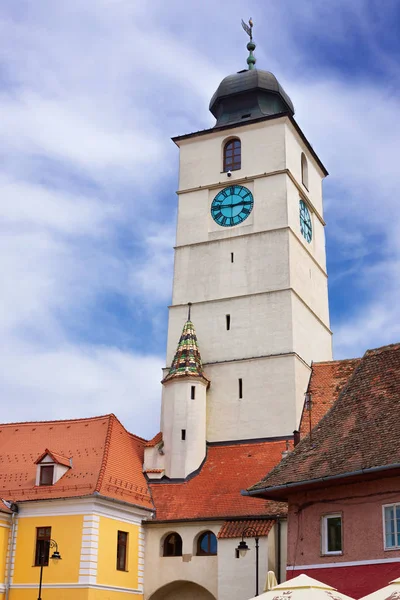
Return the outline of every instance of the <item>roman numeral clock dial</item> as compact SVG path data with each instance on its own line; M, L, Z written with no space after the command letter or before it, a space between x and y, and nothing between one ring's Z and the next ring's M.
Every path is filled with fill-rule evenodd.
M253 208L254 201L252 193L246 187L238 185L234 185L225 188L216 195L211 205L211 214L214 221L219 225L225 227L229 227L237 225L243 222L250 214Z

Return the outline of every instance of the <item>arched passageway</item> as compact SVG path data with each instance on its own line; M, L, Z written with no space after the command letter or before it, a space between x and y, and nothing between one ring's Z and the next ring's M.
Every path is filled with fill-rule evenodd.
M160 588L150 596L149 600L215 600L214 596L207 590L203 587L192 582L184 581L175 581Z

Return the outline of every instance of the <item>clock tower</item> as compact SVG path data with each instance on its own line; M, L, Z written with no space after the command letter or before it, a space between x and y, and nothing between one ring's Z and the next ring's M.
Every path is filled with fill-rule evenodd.
M248 68L224 79L211 99L210 110L216 119L215 126L210 129L173 138L180 151L177 227L172 304L169 310L167 365L172 365L187 317L188 303L192 303L190 326L196 331L202 363L199 399L190 397L191 384L184 393L181 376L178 383L164 377L162 425L166 453L170 444L178 443L184 454L192 441L188 431L185 439L171 441L185 429L182 423L175 435L171 425L185 413L193 424L197 422L206 440L193 433L193 443L201 445L197 457L204 457L205 443L290 436L298 426L312 361L332 360L329 320L322 190L322 180L328 173L295 120L293 103L272 73L255 69L254 44L250 39ZM202 402L201 409L192 409L196 402Z

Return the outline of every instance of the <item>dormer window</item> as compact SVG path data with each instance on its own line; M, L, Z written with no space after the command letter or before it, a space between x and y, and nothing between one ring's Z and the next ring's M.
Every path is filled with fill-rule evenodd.
M37 468L36 473L36 486L50 486L56 484L58 480L66 474L72 466L72 459L66 457L59 453L46 449L39 457L36 461Z
M54 465L40 465L40 472L39 485L52 485L53 483L54 471Z

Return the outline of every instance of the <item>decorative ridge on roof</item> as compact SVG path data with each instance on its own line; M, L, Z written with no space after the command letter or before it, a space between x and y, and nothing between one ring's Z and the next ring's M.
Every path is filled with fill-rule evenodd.
M162 381L163 384L173 379L179 379L185 377L200 378L209 385L209 381L204 373L200 352L198 345L195 329L192 322L189 318L184 325L175 355L168 373L166 377Z
M41 420L35 421L27 421L15 422L1 423L0 428L8 427L12 426L37 425L41 425L65 423L74 423L80 422L93 421L103 419L108 419L116 416L112 413L90 417L75 418L65 419Z
M96 493L100 491L102 485L107 464L107 461L111 443L111 439L113 424L116 419L115 415L110 415L111 417L108 424L106 437L105 441L104 450L101 467L99 473L99 475L95 489Z
M326 361L313 361L312 366L325 365L335 365L341 363L352 362L359 361L362 359L359 357L354 357L356 358L341 359Z

